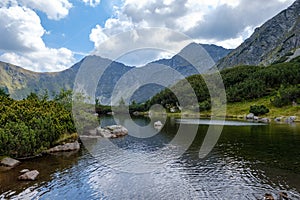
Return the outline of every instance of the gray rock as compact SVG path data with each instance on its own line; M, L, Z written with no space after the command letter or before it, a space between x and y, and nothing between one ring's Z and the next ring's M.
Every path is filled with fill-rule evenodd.
M292 123L296 120L296 116L289 116L286 120L287 123Z
M1 161L1 165L2 165L9 167L13 167L11 168L15 167L20 164L20 161L7 157L3 158Z
M33 171L29 171L23 174L18 177L18 180L23 180L27 181L28 180L32 181L36 180L36 179L39 174L40 173L36 170L31 170Z
M97 134L98 134L103 137L106 138L111 138L112 136L112 134L110 130L99 127L95 130L97 130Z
M45 152L50 153L60 152L69 151L75 151L80 149L80 145L78 141L77 141L73 143L67 143L63 145L59 145L50 149L49 149Z
M252 118L256 121L260 120L259 119L259 117L255 116Z
M28 169L24 169L19 172L21 173L25 173L31 171Z
M263 118L259 119L259 122L265 123L269 123L270 121L270 119L268 118Z
M254 117L255 117L253 113L251 113L247 115L246 118L247 119L254 119Z
M120 125L111 125L113 126L108 126L104 128L99 127L95 130L97 130L97 134L98 134L103 137L106 138L116 138L124 136L128 134L128 130L124 127Z
M157 121L155 122L154 123L155 128L156 127L163 126L162 122L161 121Z
M276 122L281 122L282 118L283 117L277 117L273 120Z

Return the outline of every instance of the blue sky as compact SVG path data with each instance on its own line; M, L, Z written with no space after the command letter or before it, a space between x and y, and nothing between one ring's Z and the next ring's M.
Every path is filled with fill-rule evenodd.
M254 29L293 3L295 0L270 0L266 1L260 0L170 0L76 0L0 0L0 61L8 62L34 71L60 71L70 67L85 56L91 54L109 57L110 49L103 49L102 43L117 34L138 28L153 27L167 28L185 34L197 42L215 44L228 48L235 48L253 33ZM138 60L123 59L122 61L129 65L140 65L147 61L172 55L160 52L154 53L145 51L145 57ZM128 38L120 44L109 47L117 49L122 46L132 45L132 39ZM152 36L143 40L148 44L155 40Z

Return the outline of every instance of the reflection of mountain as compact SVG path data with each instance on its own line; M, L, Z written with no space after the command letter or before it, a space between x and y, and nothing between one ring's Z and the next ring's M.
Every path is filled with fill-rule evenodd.
M53 92L57 92L61 89L72 89L76 75L82 64L86 65L87 64L96 70L109 64L109 66L100 79L96 93L96 96L100 97L102 103L109 103L112 91L117 82L125 73L134 68L135 67L130 67L123 64L99 57L95 56L87 56L67 70L61 72L51 73L40 73L32 72L10 64L2 62L0 62L0 86L9 92L13 98L20 99L25 98L30 92L41 93L48 89L50 96ZM161 60L154 62L168 66L176 70L185 76L187 76L198 73L191 65L179 56L175 54L174 58ZM203 47L215 61L228 54L230 50L225 49L214 45L203 45ZM148 87L150 91L145 90L146 85L143 90L138 91L135 99L139 101L147 99L159 91L161 87L155 86ZM198 45L193 43L182 50L196 57L198 53L193 51L194 47ZM88 73L85 77L89 78ZM149 68L149 65L144 66Z

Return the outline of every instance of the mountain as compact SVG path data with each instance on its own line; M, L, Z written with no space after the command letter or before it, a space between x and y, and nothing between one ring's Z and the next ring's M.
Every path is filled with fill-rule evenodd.
M100 80L97 88L96 95L100 99L102 103L106 104L110 102L111 94L116 83L124 74L130 70L134 69L134 67L130 67L118 62L116 62L97 56L87 56L70 68L61 72L49 73L38 73L23 69L23 68L0 61L0 88L4 88L8 92L9 92L12 98L19 99L27 97L30 92L41 94L47 90L50 96L54 93L58 92L62 89L73 89L75 78L82 65L91 69L98 69L107 65L109 65ZM184 76L189 76L198 73L191 65L179 55L175 55L170 59L164 59L150 63L139 69L142 70L146 70L154 64L162 64L170 67L176 70ZM151 85L142 87L135 94L133 99L138 101L138 102L146 100L161 90L163 87ZM202 45L216 62L220 58L228 54L231 51L215 45ZM183 49L179 54L182 53L192 54L197 59L197 52L195 52L196 47L201 44L192 43Z
M191 43L183 48L180 52L169 59L163 59L152 62L142 67L142 71L144 71L139 74L145 74L145 72L148 77L151 73L151 68L160 67L156 65L163 65L171 68L178 72L185 77L187 77L195 74L204 73L209 67L214 65L214 63L230 53L231 49L226 49L222 47L214 45L202 44L195 43ZM157 84L149 84L141 87L136 91L130 100L130 102L134 100L137 102L143 102L149 99L156 94L161 91L164 87ZM183 78L178 77L168 78L167 73L173 73L169 70L166 72L160 72L166 76L162 77L159 77L159 75L149 78L154 81L161 78L165 78L167 82L175 84L175 83ZM190 63L198 63L197 69ZM211 58L210 62L205 63L208 56ZM188 62L185 58L189 58ZM202 59L203 60L203 66L202 63ZM149 71L149 73L146 72Z
M255 31L250 38L244 41L239 47L234 50L227 56L222 59L217 63L217 68L222 69L239 65L259 65L266 66L270 64L278 62L283 62L291 59L289 57L295 57L300 54L300 0L296 0L291 6L284 10L261 26L261 27L255 29Z
M199 57L198 50L199 47L202 47L207 52L214 62L218 62L221 59L229 54L232 50L233 49L226 49L222 47L214 45L203 44L191 43L181 50L180 52L169 59L163 59L156 61L152 63L157 63L169 66L174 69L178 71L186 77L199 73L192 65L192 64L184 59L181 55L190 55L192 56L188 56L193 58L192 62L194 63L197 62L197 57Z

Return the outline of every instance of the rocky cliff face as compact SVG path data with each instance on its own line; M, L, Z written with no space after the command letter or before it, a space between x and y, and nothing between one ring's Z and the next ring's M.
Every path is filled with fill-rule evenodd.
M275 62L283 62L287 60L292 56L299 53L300 45L300 0L296 0L290 7L284 10L274 17L268 21L260 27L256 29L252 36L243 43L236 49L231 52L228 56L223 58L217 64L218 69L222 69L239 65L261 65L265 66L271 64Z

